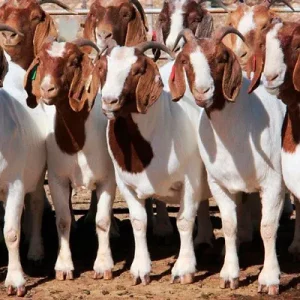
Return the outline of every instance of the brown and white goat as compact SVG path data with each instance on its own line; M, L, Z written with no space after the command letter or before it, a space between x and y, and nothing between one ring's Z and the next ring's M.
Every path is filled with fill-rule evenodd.
M95 278L111 279L113 264L109 242L109 233L111 221L111 210L116 188L115 177L112 163L107 150L106 135L107 120L101 112L99 95L95 100L98 90L99 82L96 75L92 77L94 65L87 55L83 53L79 47L91 45L97 50L96 45L90 41L79 42L73 43L53 42L44 44L41 50L29 68L25 78L25 87L29 96L27 100L29 106L33 108L40 102L55 107L45 107L50 130L46 143L47 149L48 181L56 213L56 220L59 239L59 251L55 267L57 280L73 279L73 272L74 268L69 243L71 219L69 204L70 190L69 186L76 187L83 186L89 189L96 190L97 200L96 228L99 244L97 255L94 265Z
M300 153L299 151L300 137L299 133L300 129L300 120L299 116L300 110L300 23L285 23L279 22L271 25L267 33L259 40L256 56L261 56L262 65L256 71L256 75L254 79L259 79L262 71L262 81L266 89L273 95L275 95L287 105L287 112L284 124L282 130L282 156L281 154L283 176L286 186L295 197L296 215L296 220L294 238L289 250L298 260L300 256L300 190L299 186L300 176L299 168L300 164Z
M101 50L110 44L111 40L115 40L118 45L134 46L139 43L147 40L146 35L148 28L147 20L142 6L138 0L95 0L90 8L90 11L85 22L83 34L84 38L88 39L95 42Z
M172 50L177 37L181 30L185 28L189 28L194 33L196 37L210 37L212 33L213 29L213 19L211 15L202 5L203 0L167 0L163 2L163 7L160 13L156 24L156 28L153 36L153 40L163 43L170 49Z
M0 41L3 48L11 58L11 60L26 70L33 60L35 55L38 53L45 40L50 37L55 38L57 37L57 33L53 19L41 8L41 5L47 3L54 3L66 9L70 10L67 6L59 1L50 0L46 1L42 0L37 1L35 0L7 0L0 8L0 23L10 26L22 34L17 34L9 32L1 32L0 37Z
M270 295L278 293L280 271L277 258L275 245L277 228L283 205L284 186L281 174L280 152L281 146L280 132L285 111L284 106L274 101L267 94L255 93L249 97L247 90L250 82L243 76L238 60L234 53L222 43L222 39L229 33L234 33L243 38L241 34L233 28L223 28L215 34L214 38L196 40L193 34L186 30L177 39L184 37L186 42L182 50L177 56L172 74L169 80L170 89L174 100L179 100L185 92L186 85L185 80L186 75L189 86L197 104L205 109L199 120L198 128L199 150L207 171L210 189L220 209L226 248L224 264L220 274L222 280L221 287L225 288L229 282L231 288L238 287L239 267L237 252L237 218L235 202L241 192L251 193L260 191L262 202L262 210L261 233L265 249L265 255L264 266L259 276L259 292L265 285Z
M96 64L95 72L100 73L102 92L102 108L109 120L107 134L109 152L115 168L118 187L128 205L135 239L135 254L131 269L136 284L140 279L143 284L148 284L150 280L151 261L149 256L146 237L147 218L144 205L147 197L154 197L165 202L181 204L180 210L177 218L177 224L181 240L179 257L172 270L173 280L179 278L182 283L190 283L193 279L196 263L192 235L195 217L200 199L206 199L207 195L205 171L197 147L196 121L199 115L197 107L188 99L177 104L171 102L170 94L164 90L158 68L152 60L143 54L147 49L155 47L170 53L167 47L161 44L146 44L135 47L114 47Z

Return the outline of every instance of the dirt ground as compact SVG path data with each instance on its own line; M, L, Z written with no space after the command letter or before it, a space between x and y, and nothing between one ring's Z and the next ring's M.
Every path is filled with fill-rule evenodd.
M151 283L147 286L139 285L133 286L129 270L133 257L134 243L126 205L118 194L114 205L115 215L120 231L120 237L111 240L112 251L115 264L114 273L114 279L110 281L98 280L93 280L93 262L96 256L97 242L93 224L85 222L83 216L77 215L88 208L89 198L89 192L82 190L76 193L73 198L73 206L77 218L76 227L72 229L71 240L72 253L75 267L75 279L71 281L55 281L53 270L57 251L57 242L54 213L49 211L44 217L43 232L46 255L43 265L34 267L28 264L26 257L26 245L21 245L22 262L27 278L27 298L39 300L100 299L131 299L221 299L266 299L270 296L257 294L257 278L262 267L263 257L263 247L259 234L256 234L252 243L242 245L239 253L241 273L239 289L233 291L219 289L219 274L223 260L220 254L224 244L221 228L221 223L218 210L213 201L211 201L211 219L213 223L216 238L212 249L204 245L196 250L198 270L195 277L195 283L190 285L170 284L171 270L179 251L179 239L175 224L175 212L176 208L172 207L171 219L175 232L174 236L167 241L157 239L149 231L148 236L148 243L152 262ZM300 299L300 263L294 261L287 251L288 246L292 239L294 224L294 216L289 220L284 220L279 228L277 248L280 265L282 270L280 295L276 299ZM7 254L4 243L0 247L0 299L8 299L4 285L7 262Z

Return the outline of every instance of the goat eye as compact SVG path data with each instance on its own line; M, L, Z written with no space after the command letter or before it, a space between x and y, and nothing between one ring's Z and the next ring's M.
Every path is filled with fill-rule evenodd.
M200 18L196 18L191 22L194 23L199 23L200 22Z
M184 66L185 65L189 62L185 59L182 59L181 62Z

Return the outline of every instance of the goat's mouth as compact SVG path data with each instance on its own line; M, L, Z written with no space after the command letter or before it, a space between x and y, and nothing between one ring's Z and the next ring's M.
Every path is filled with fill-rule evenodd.
M114 120L118 118L121 114L121 110L108 110L102 109L102 110L104 114L107 118L107 119L112 120Z
M41 97L42 101L47 105L54 105L56 101L55 98L49 98Z

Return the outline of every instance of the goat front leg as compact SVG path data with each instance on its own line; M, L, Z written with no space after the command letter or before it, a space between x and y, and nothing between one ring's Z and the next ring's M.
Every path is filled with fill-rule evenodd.
M146 285L150 283L151 262L148 250L147 243L146 235L147 231L147 216L145 206L145 200L139 200L134 193L125 185L121 181L117 181L121 193L125 199L129 209L131 223L132 225L135 243L135 249L134 258L131 266L130 271L134 279L133 284L138 284L139 280L141 280L142 284Z
M199 187L196 182L191 181L186 177L182 193L182 198L179 212L177 218L177 226L179 231L180 237L180 250L178 258L172 270L172 282L179 278L181 283L184 284L192 283L194 278L194 274L196 271L196 260L193 243L193 229L196 215L199 203Z
M238 288L239 280L239 264L237 250L237 217L235 199L235 195L231 194L212 179L210 179L209 183L212 194L220 210L222 222L222 227L225 240L225 254L224 263L222 269L220 273L221 281L220 287L225 288L229 286L232 290Z
M264 291L264 287L267 287L268 295L275 295L279 293L280 274L280 270L277 257L276 250L276 239L278 226L282 211L284 200L284 196L283 185L281 182L277 183L275 179L272 178L266 188L262 188L262 215L261 226L260 230L264 246L264 263L263 268L260 274L258 279L259 285L258 291L260 292Z
M69 241L70 237L71 220L71 216L69 204L69 192L70 194L69 179L64 179L58 178L54 175L49 172L48 177L49 185L55 210L56 216L56 223L58 235L59 247L58 255L55 266L56 278L57 280L73 279L73 272L74 268L72 258Z
M96 219L96 230L98 237L98 250L96 259L94 263L94 279L98 279L103 277L106 281L113 278L112 271L114 264L112 257L110 245L110 239L111 215L113 202L115 198L116 186L114 175L103 184L97 187L96 191L98 199Z
M5 222L4 225L4 236L6 244L8 251L8 265L7 274L5 282L5 286L7 287L7 294L12 295L17 294L17 296L24 296L26 292L25 285L25 281L21 264L20 259L19 251L20 237L20 225L22 212L24 205L24 189L23 184L20 180L16 180L16 181L10 184L8 190L8 194L6 200L5 214L4 218Z

